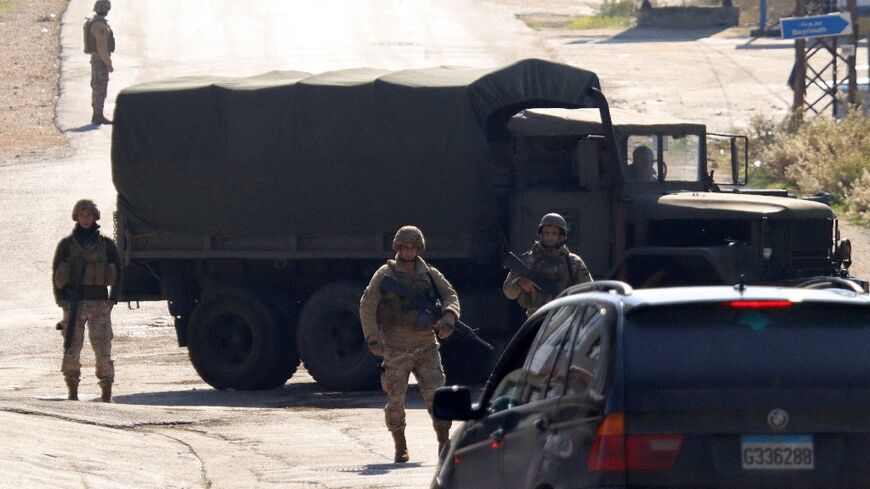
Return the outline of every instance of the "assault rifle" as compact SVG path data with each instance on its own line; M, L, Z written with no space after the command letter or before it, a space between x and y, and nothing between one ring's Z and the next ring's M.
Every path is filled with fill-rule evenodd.
M415 325L419 328L425 328L429 322L429 318L433 316L440 319L443 314L441 307L441 300L428 294L415 294L410 288L391 277L385 275L380 283L379 290L382 292L390 292L405 298L413 297L409 309L420 311ZM492 352L493 346L477 335L475 330L463 322L457 319L454 324L455 330L467 336Z
M71 275L71 290L69 293L69 313L66 326L64 330L64 335L63 348L65 354L69 352L72 342L81 300L80 293L81 279L83 272L84 264L81 259L74 260Z
M528 267L525 262L513 252L508 252L503 257L502 266L519 276L530 280L540 287L545 294L551 297L556 297L561 292L555 284L540 273L535 271Z

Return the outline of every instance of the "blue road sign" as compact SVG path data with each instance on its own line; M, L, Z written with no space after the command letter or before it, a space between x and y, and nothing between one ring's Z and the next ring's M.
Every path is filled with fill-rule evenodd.
M851 17L849 13L842 12L816 16L784 18L780 19L781 34L783 39L826 37L848 35L852 33Z

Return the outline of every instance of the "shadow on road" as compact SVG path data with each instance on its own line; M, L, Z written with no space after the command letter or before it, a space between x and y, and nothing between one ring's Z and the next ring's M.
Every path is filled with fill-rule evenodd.
M356 471L360 475L366 476L387 474L398 469L409 469L422 467L421 462L407 462L405 463L396 463L374 464L370 464L362 466Z
M382 391L341 392L324 390L316 383L291 383L277 389L260 391L244 391L201 389L155 392L115 396L114 401L119 404L165 406L203 406L257 408L293 408L300 407L326 409L367 408L383 409L386 399ZM426 409L416 384L409 387L405 406L410 409Z
M646 27L633 27L619 33L611 37L603 39L594 39L586 38L569 41L567 44L582 44L593 42L600 44L631 43L668 42L692 42L712 36L728 28L681 29L652 28Z
M64 130L63 132L81 133L90 131L98 129L101 126L98 124L91 123L89 124Z

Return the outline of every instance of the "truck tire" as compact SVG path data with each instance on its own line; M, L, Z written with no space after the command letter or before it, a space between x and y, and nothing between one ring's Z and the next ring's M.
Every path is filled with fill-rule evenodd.
M244 289L228 288L218 290L195 307L188 326L188 350L192 364L202 379L216 389L226 389L249 390L275 387L287 380L298 362L294 357L289 329L280 326L273 311L255 296Z
M297 341L302 360L310 375L325 388L342 391L372 390L378 388L380 376L378 368L378 359L370 353L365 343L359 317L359 301L363 291L361 286L345 282L337 282L325 286L313 294L307 301L303 307L297 329Z
M283 311L278 307L274 307L275 313L282 331L286 331L287 335L283 335L279 344L283 351L279 353L277 362L274 369L269 372L264 380L256 385L253 389L269 390L283 386L294 374L301 363L300 357L296 343L296 335L292 333L294 330L296 322L296 315Z

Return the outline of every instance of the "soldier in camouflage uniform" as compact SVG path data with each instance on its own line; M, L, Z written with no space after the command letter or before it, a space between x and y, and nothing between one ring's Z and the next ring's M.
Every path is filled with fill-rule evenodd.
M375 272L360 301L360 317L364 335L369 348L373 354L383 358L382 387L389 399L385 408L386 425L393 437L395 449L394 462L408 462L409 456L405 436L405 396L410 374L414 373L423 398L431 417L434 392L446 382L436 337L443 339L450 335L460 314L460 306L456 292L443 275L435 268L427 264L419 255L425 248L425 240L420 230L412 226L404 226L398 230L392 242L396 257L389 260ZM422 327L416 326L421 311L409 308L413 299L380 291L380 283L387 275L410 288L415 293L436 293L441 297L443 314L439 320L430 316L428 323ZM437 438L439 455L449 437L450 422L432 419Z
M528 267L546 277L560 292L573 285L592 281L591 274L580 257L570 251L564 243L567 238L567 225L565 220L560 214L552 213L543 216L538 228L539 238L521 258ZM508 275L503 285L503 292L508 299L516 300L526 311L529 316L555 297L546 294L539 285L528 278L520 276L512 271Z
M58 306L63 308L64 316L59 326L63 334L66 328L73 327L72 340L68 351L64 353L61 369L68 387L68 400L77 400L81 369L80 354L84 340L85 322L88 326L89 338L95 353L96 373L101 389L101 401L112 402L112 386L114 379L114 366L111 357L111 342L113 335L110 315L112 308L117 302L120 278L121 262L117 247L111 239L100 234L98 223L100 213L93 201L85 199L77 202L72 210L72 217L76 224L72 234L60 241L54 254L53 267L54 296ZM74 325L69 325L70 307L73 299L77 299L77 317ZM106 290L111 286L111 294Z
M111 8L110 0L96 0L93 9L96 15L85 23L85 53L91 55L91 71L92 103L93 113L91 122L98 125L103 124L113 124L103 114L105 99L107 95L107 87L109 79L109 73L113 72L111 54L115 48L115 42L112 30L107 22L106 17Z

